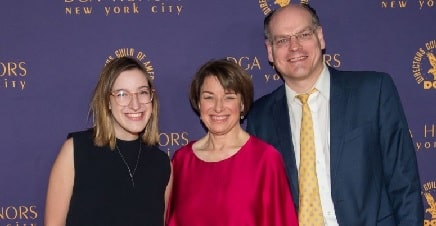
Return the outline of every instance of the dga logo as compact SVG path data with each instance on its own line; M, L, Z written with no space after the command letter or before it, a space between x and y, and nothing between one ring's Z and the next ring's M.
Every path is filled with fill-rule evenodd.
M424 203L425 211L425 215L424 226L436 225L436 203L435 199L436 195L436 181L431 181L424 184L423 183L423 187L422 194L425 200Z
M150 76L152 80L154 80L155 74L154 69L150 61L144 51L140 51L136 50L133 48L121 48L114 51L113 55L111 55L106 59L105 63L107 63L116 58L125 57L125 56L130 57L136 58L138 60L143 64Z
M262 65L258 57L254 56L227 56L226 59L235 63L239 65L239 66L250 74L251 78L253 78L253 73L255 74L258 72L262 71ZM265 76L265 77L268 81L267 77L266 73Z
M435 53L436 45L436 39L428 42L422 47L417 50L413 59L412 64L412 70L413 76L416 82L420 85L422 85L424 90L432 89L436 89L436 57Z
M226 60L232 61L236 63L243 69L249 73L252 79L261 78L267 83L271 81L281 81L281 77L273 70L271 70L270 65L269 63L261 62L257 56L227 56ZM263 65L267 65L267 67L263 67ZM274 73L269 73L272 71Z
M265 0L259 0L259 6L263 13L265 15L269 14L272 10L282 7L286 6L292 1L290 0L269 0L271 1ZM300 3L309 3L309 0L300 0Z
M251 78L260 76L264 78L265 83L272 81L282 81L281 77L272 67L272 71L269 63L261 62L257 56L227 56L226 59L230 61L237 63L241 68L248 72L251 76ZM341 66L341 61L339 52L332 54L324 54L324 61L327 65L331 67L338 68ZM268 65L268 67L263 67L263 65ZM268 72L273 71L273 74ZM256 74L260 72L262 74Z

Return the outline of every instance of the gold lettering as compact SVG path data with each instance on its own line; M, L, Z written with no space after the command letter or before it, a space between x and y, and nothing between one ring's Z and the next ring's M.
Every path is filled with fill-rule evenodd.
M131 5L131 6L110 6L106 6L104 7L106 16L108 16L114 14L138 14L139 12L139 8L135 2L134 1Z
M22 80L12 80L5 78L3 82L1 84L0 82L0 87L7 88L21 88L21 90L24 90L26 86L26 81Z
M4 219L6 215L6 219L13 220L19 219L23 219L27 220L32 219L32 220L37 219L38 215L36 210L36 206L19 206L17 207L13 206L9 206L4 211L4 207L2 207L2 210L0 214L0 219Z
M436 141L425 141L427 142L422 143L424 142L416 142L416 147L417 151L421 150L421 148L427 151L430 149L435 149L436 147Z
M262 11L265 16L269 14L271 11L271 10L268 6L268 2L265 0L259 0L259 7L260 7Z
M260 63L257 57L254 57L250 71L251 69L252 71L254 67L255 69L255 66L258 70L262 70L261 69Z
M434 0L426 0L428 1L422 0L417 1L419 2L420 10L424 7L425 4L427 7L434 7Z
M265 81L268 82L270 80L271 76L272 75L266 74L263 76L265 77Z
M273 76L273 80L277 81L282 79L281 78L278 74L274 74Z
M159 136L159 145L162 146L168 146L168 145L170 141L170 140L169 136L165 133L160 133Z
M412 69L413 75L418 84L420 84L423 82L424 82L423 87L425 89L429 89L431 86L431 84L425 83L425 80L422 74L421 73L421 68L420 64L424 55L425 55L425 51L421 48L415 53L415 55L412 62Z
M423 88L427 90L429 89L436 88L436 81L424 81L423 86Z
M431 125L431 129L427 129L427 124L425 124L424 127L424 137L427 137L427 132L431 132L431 137L435 137L435 124L433 124Z
M130 57L134 56L134 48L121 48L123 49L119 49L115 51L115 53L116 57L120 58L121 57L130 56Z
M423 185L423 187L425 191L428 191L432 189L436 189L436 181L430 181L432 182L428 182Z
M140 51L136 54L138 55L136 57L139 61L143 61L146 56L146 54Z
M261 70L261 66L259 61L257 57L254 57L251 61L250 57L246 56L240 57L239 58L227 56L227 60L232 61L239 65L239 66L245 70L253 70L254 68L258 68L256 69Z
M429 51L435 48L436 48L436 40L433 40L425 44L427 50Z
M182 5L169 5L162 2L160 6L156 5L151 6L150 10L151 10L152 13L175 13L179 16L181 14L183 7Z
M37 207L35 206L31 206L29 207L30 215L31 213L30 219L36 219L38 218L38 214L36 210Z
M92 14L92 7L66 7L65 10L66 15L80 15L85 14L83 15L88 15Z
M421 62L422 58L423 57L425 52L424 53L420 51L418 52L416 52L414 59L415 61L420 62Z
M17 62L19 63L13 62L8 62L6 63L0 62L0 77L6 76L19 76L23 77L26 76L27 72L27 70L25 66L26 63L24 62Z
M426 220L425 218L424 222L424 226L435 226L436 224L436 219L430 220Z
M147 71L148 72L152 75L154 75L154 74L153 70L154 72L153 66L152 66L150 61L145 61L147 62L143 62L143 64Z
M333 67L338 68L341 66L341 62L339 58L340 54L332 54L334 55L328 54L324 54L323 59L324 57L324 62L329 66Z
M187 132L172 132L170 133L160 133L159 136L159 145L164 147L167 146L180 146L185 145L189 143L188 134Z
M112 56L110 56L106 59L105 64L106 64L113 60L115 58Z
M154 75L153 66L152 66L150 61L145 61L147 56L146 55L143 51L140 51L136 53L134 48L122 48L114 51L115 57L114 56L110 56L105 60L105 64L109 63L109 62L115 58L117 58L125 56L135 57L142 63L149 74L152 80L154 80Z
M420 77L416 77L415 79L419 85L420 84L421 84L422 81L423 83L424 79L422 76L418 76Z
M397 8L395 7L405 8L407 5L407 0L403 0L397 1L392 0L390 1L382 1L381 3L382 8Z
M415 61L412 62L412 66L413 72L421 71L420 70L420 66L419 62Z
M401 8L405 8L407 5L407 0L405 1L398 1L398 3L400 7Z
M281 80L280 74L279 76L276 72L275 74L265 74L264 73L265 83L268 83L270 81L276 81Z

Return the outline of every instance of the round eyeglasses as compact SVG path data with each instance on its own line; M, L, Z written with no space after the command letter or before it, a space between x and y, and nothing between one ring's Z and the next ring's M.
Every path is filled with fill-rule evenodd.
M147 104L151 102L152 102L153 98L154 89L150 89L146 88L148 89L142 89L137 92L130 92L126 90L116 90L111 92L111 94L114 98L117 104L121 106L127 106L132 101L132 97L135 95L139 104Z
M272 44L279 48L285 47L289 47L290 44L293 37L299 43L306 41L311 40L317 28L316 27L314 28L310 28L306 30L299 33L293 35L289 35L277 37L272 40Z

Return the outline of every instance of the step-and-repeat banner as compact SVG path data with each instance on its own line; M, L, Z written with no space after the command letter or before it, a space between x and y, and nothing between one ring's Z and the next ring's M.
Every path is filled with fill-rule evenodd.
M68 132L86 129L91 123L88 114L88 104L99 73L105 63L111 59L122 56L131 56L141 60L153 77L161 103L160 126L160 148L170 155L181 146L200 137L205 133L196 114L191 110L188 98L189 81L200 65L211 59L227 58L236 62L251 74L255 88L255 99L271 91L283 83L268 62L263 39L263 17L272 10L287 4L289 0L253 0L249 1L215 0L50 0L42 1L2 0L0 4L0 226L31 226L42 225L48 176L52 164ZM325 62L332 67L345 70L374 70L387 72L392 75L400 93L409 123L418 158L427 226L436 224L435 198L436 194L436 120L436 11L435 0L376 0L372 1L320 0L305 0L318 10L327 44Z

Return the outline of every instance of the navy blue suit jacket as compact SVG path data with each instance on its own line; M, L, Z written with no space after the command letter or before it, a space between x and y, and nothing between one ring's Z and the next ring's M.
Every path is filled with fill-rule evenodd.
M359 226L363 225L392 226L402 225L407 226L422 226L424 217L419 177L414 147L410 135L408 126L396 87L388 74L375 72L354 72L338 71L329 67L330 75L330 124L331 194L338 223L345 226ZM254 103L248 115L247 122L247 131L271 144L280 151L284 159L294 201L298 210L298 176L291 133L290 122L284 84L271 93L262 97Z

